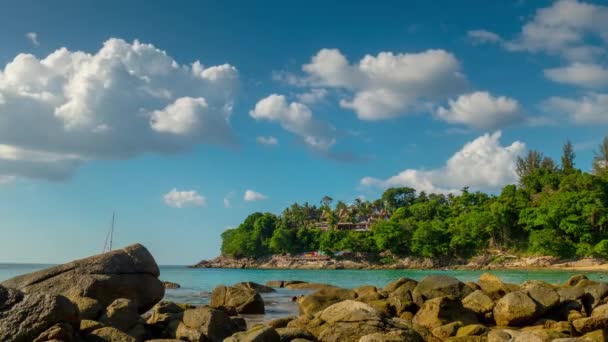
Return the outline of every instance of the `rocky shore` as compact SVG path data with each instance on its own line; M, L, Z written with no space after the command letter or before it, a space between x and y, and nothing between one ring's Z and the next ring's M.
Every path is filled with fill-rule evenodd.
M595 271L608 271L608 263L602 259L588 258L573 260L561 260L555 257L546 256L534 257L521 257L509 254L495 253L478 256L467 260L454 258L448 259L436 259L411 257L396 259L388 263L373 262L364 258L355 258L349 259L339 258L321 259L297 258L285 255L276 255L255 259L243 258L237 259L225 256L220 256L210 260L204 260L193 266L195 268L238 268L267 269L452 269L475 270L524 269L548 268L566 270Z
M406 278L395 280L382 288L364 285L354 289L290 280L272 280L263 285L249 282L216 287L211 294L209 304L200 306L162 301L166 286L176 286L160 281L158 266L146 248L140 244L13 278L0 283L0 341L35 342L51 341L80 342L118 341L123 342L152 341L229 342L340 342L461 341L465 342L550 341L608 341L608 283L592 281L583 275L573 276L562 285L533 280L520 284L509 284L489 273L484 273L477 282L464 283L453 277L433 275L418 281ZM303 294L294 298L300 311L299 316L285 317L260 324L253 324L245 317L260 316L267 312L262 293L275 292L275 288L286 288Z

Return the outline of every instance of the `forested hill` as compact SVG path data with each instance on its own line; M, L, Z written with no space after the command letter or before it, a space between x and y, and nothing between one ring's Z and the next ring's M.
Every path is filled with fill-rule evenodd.
M497 196L463 189L460 194L429 194L409 188L392 188L385 191L381 198L372 202L359 200L350 205L340 201L334 204L332 198L325 196L318 205L293 204L279 216L268 213L253 213L238 228L226 230L222 235L222 254L234 257L258 257L270 254L321 251L332 253L340 251L364 252L372 258L388 250L394 256L451 257L470 257L491 248L529 255L547 255L563 257L588 256L608 257L608 138L605 138L594 157L591 174L575 168L575 157L571 142L564 145L561 160L557 162L533 150L516 162L521 184L505 186ZM341 228L365 220L369 223L369 229L347 230Z

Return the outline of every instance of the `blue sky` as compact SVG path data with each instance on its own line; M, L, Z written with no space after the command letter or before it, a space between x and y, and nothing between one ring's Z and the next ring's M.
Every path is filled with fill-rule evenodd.
M515 181L513 161L528 149L538 149L557 159L566 138L575 144L578 167L588 170L594 148L607 133L608 113L608 6L600 2L567 1L477 1L454 1L308 2L184 1L180 2L108 1L102 3L11 1L4 3L0 16L0 212L2 231L0 262L61 262L101 251L113 210L117 214L115 245L140 242L148 246L161 264L188 264L218 255L221 231L238 224L252 211L279 212L293 201L317 203L324 194L349 202L360 196L372 199L389 186L411 186L425 191L452 192L466 186L492 193Z

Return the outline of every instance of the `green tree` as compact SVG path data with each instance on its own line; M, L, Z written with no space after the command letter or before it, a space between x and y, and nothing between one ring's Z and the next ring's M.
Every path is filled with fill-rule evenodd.
M444 222L436 220L432 221L420 222L417 227L412 236L411 249L414 254L424 257L430 257L428 258L446 256L450 253L449 243L450 245L450 236Z
M406 255L409 251L409 244L411 236L411 232L407 229L405 225L394 221L381 221L376 223L372 226L373 238L376 244L378 250L383 251L388 250L397 255Z
M604 178L608 178L608 137L604 137L603 141L598 147L594 154L595 154L593 159L592 166L592 172L596 175Z
M565 174L569 174L573 172L575 169L575 163L574 161L576 156L574 150L572 143L569 140L563 145L562 152L561 162L562 166L562 170Z

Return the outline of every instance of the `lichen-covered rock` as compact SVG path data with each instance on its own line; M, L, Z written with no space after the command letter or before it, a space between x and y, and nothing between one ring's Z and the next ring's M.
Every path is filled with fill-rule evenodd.
M486 335L489 331L490 329L485 326L481 324L473 324L471 325L467 325L460 328L458 330L456 334L457 337L472 336L477 336Z
M572 324L576 331L582 334L594 331L600 329L608 329L608 315L601 315L603 316L598 316L582 318L572 321Z
M52 295L62 295L68 298L77 297L87 297L97 301L104 308L118 298L126 298L131 300L137 305L139 313L144 313L164 297L164 287L158 278L159 269L154 259L145 247L139 244L135 244L121 249L75 261L28 274L23 275L4 281L2 285L19 290L27 294L40 293Z
M504 283L501 279L493 274L489 273L485 273L480 276L478 283L482 291L494 300L498 300L508 293L518 290L518 286L516 285Z
M57 341L68 342L76 342L78 338L75 333L73 326L69 324L65 323L59 323L54 325L38 336L33 342Z
M480 290L477 290L472 293L466 296L462 301L463 307L467 308L475 313L480 317L482 317L493 310L495 303L490 297Z
M353 290L337 288L323 288L301 298L298 302L300 312L304 315L312 315L334 304L342 301L356 298L356 294Z
M495 308L494 306L493 314L495 321L498 326L522 326L534 321L538 312L537 305L527 294L521 291L515 291L507 294L497 302Z
M221 342L226 338L239 331L239 327L235 324L225 312L215 309L207 307L199 307L194 309L190 309L183 312L182 321L180 322L176 331L176 338L192 342L204 341Z
M478 323L476 316L473 312L463 307L460 301L451 297L440 297L429 300L427 300L413 318L413 323L424 327L428 329L432 329L452 322L459 321L465 325Z
M224 342L281 342L281 339L277 331L270 327L263 325L257 325L246 331L235 333L235 334L225 339Z
M427 300L445 296L451 296L460 299L473 292L472 289L465 284L454 277L439 275L432 275L426 277L420 281L412 292L414 302L420 306Z
M48 294L25 294L16 290L0 286L0 341L25 342L29 342L35 339L50 328L57 324L65 324L70 325L76 332L81 324L77 307L64 296Z
M229 287L231 286L218 286L213 291L211 296L210 305L214 307L230 306L235 307L238 313L247 314L264 314L265 312L264 302L260 294L256 290L243 286Z
M431 332L434 336L442 340L444 340L455 335L456 335L457 331L463 326L462 322L458 321L457 321L439 326L432 329Z

